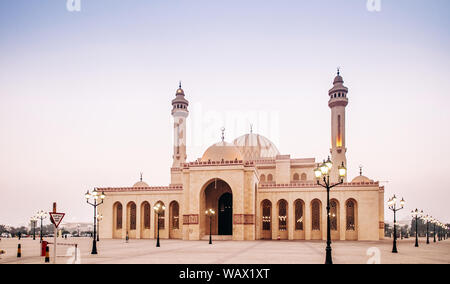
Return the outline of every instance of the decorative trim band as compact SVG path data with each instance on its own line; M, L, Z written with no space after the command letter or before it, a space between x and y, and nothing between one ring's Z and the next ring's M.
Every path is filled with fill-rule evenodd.
M234 214L233 219L233 224L240 225L238 224L251 225L255 224L255 215L253 214Z
M183 225L188 225L199 224L199 215L197 214L189 214L187 215L183 215Z

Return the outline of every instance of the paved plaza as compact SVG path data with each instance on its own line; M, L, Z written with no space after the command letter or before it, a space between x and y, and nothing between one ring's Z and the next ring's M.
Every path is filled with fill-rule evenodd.
M207 241L161 240L161 248L155 248L155 240L130 240L128 244L123 240L101 240L98 244L98 255L90 255L92 242L90 238L72 238L70 239L57 239L62 243L77 243L80 253L78 260L82 263L100 264L117 263L172 264L304 264L320 264L324 262L325 241L214 241L213 245L209 245ZM398 254L391 253L392 245L392 239L374 242L362 242L336 241L332 243L334 263L339 264L377 262L378 258L380 263L434 263L446 264L450 263L450 241L447 240L426 245L423 238L418 249L414 247L414 239L410 238L398 241ZM39 240L22 239L19 243L18 239L1 239L0 244L0 249L6 250L6 254L0 256L0 264L29 263L44 263L44 258L39 256L40 250ZM74 263L74 249L69 246L59 246L57 252L57 263ZM22 248L22 257L17 259L17 246L20 242ZM54 256L50 245L50 257Z

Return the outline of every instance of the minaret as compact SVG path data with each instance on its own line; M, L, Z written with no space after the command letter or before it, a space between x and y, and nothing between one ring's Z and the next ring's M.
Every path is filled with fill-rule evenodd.
M188 108L189 102L185 99L185 95L180 82L179 87L176 92L176 96L174 100L172 100L172 115L174 119L174 142L173 163L172 168L179 168L181 164L186 162L187 157L186 150L186 120L189 114Z
M333 88L329 90L329 96L330 98L328 104L331 110L331 147L330 151L331 155L331 159L333 163L333 167L330 174L331 181L336 183L339 179L338 168L342 163L347 167L346 155L345 122L345 109L348 104L348 97L347 99L348 88L343 85L344 81L340 75L340 71L338 68L337 75L334 79ZM346 181L345 177L344 181Z

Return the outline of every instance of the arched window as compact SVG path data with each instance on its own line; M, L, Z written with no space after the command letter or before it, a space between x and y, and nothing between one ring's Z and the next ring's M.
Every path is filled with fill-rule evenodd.
M130 230L136 230L136 204L133 202L130 206Z
M171 204L171 219L172 229L179 229L179 206L178 202L174 201Z
M294 181L298 181L299 180L299 176L298 173L295 173L293 177L293 178Z
M334 231L337 231L337 213L338 215L337 208L337 203L335 200L331 200L330 203L330 229Z
M150 204L147 202L145 202L144 205L144 213L143 211L144 219L144 229L150 229L150 217L151 211Z
M286 231L287 229L287 201L285 200L280 200L278 205L279 209L278 207L279 229L279 231Z
M302 173L301 178L302 181L306 181L307 180L307 176L306 173Z
M268 200L264 200L262 206L263 207L262 210L262 224L263 230L271 230L271 202Z
M263 173L260 177L260 182L265 182L266 180L266 178L264 174Z
M160 213L159 217L159 219L157 214L155 214L156 219L157 217L158 219L158 223L159 227L161 230L165 229L165 210L164 210ZM159 206L164 206L164 203L160 201L159 201L156 203L161 205Z
M116 206L116 229L122 229L122 222L123 210L122 205L121 203L117 203Z
M312 230L321 230L320 225L320 203L318 199L312 201L312 206L311 204L312 210Z
M273 177L272 174L269 174L267 177L268 182L272 182L273 181Z
M355 229L355 202L352 200L348 200L346 204L346 230L350 231L354 231Z
M303 222L304 224L303 215L303 204L302 200L296 200L295 203L295 230L303 230Z

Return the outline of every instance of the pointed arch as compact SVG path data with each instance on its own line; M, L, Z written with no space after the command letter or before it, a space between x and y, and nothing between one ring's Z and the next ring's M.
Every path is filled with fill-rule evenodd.
M284 199L280 199L277 204L278 210L278 234L281 240L282 239L288 239L288 202Z
M302 173L301 176L301 181L306 181L307 179L307 174L306 173Z
M261 234L261 239L272 239L272 204L270 200L266 199L261 202L261 217L262 215L261 224L261 229L262 227Z
M358 208L357 201L352 198L347 199L347 200L345 204L346 220L346 237L345 235L346 240L357 240L358 238L358 222L357 224L358 216Z
M148 239L150 238L151 220L151 205L148 201L144 201L143 203L142 201L140 208L141 212L140 217L141 218L140 223L140 232L141 236L139 236L143 239Z
M113 204L113 238L116 239L120 239L122 238L123 216L123 208L122 204L118 201Z
M266 176L263 174L261 174L260 178L260 182L263 182L261 183L266 182Z
M179 203L175 200L170 203L169 208L169 217L170 221L169 226L169 238L174 239L179 239L181 238L180 225L179 210L180 212Z
M129 237L129 238L133 239L136 238L136 224L137 220L136 219L137 215L136 208L136 203L132 201L129 201L127 205L127 230Z
M330 200L330 221L331 237L334 241L340 239L340 204L338 200L334 198Z
M318 240L322 239L322 225L321 221L322 215L322 203L319 199L315 199L311 201L311 230L312 228L311 234L311 238L314 239Z

